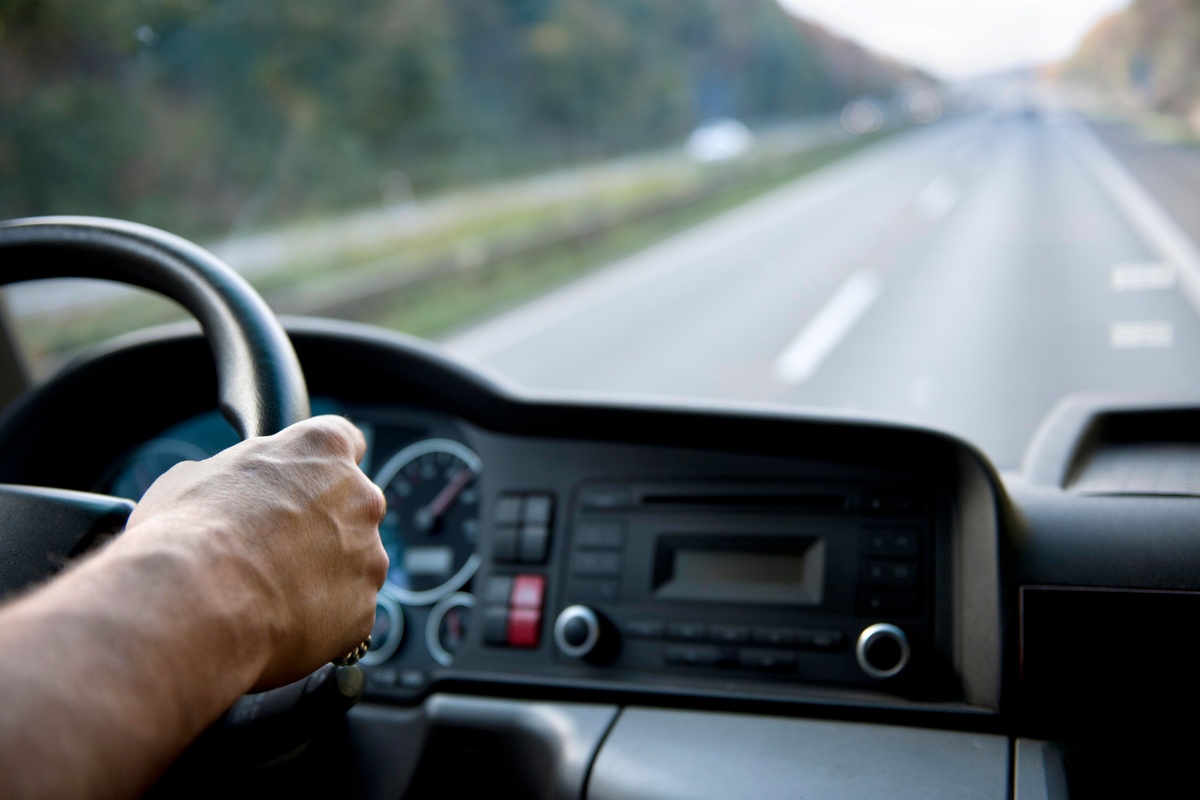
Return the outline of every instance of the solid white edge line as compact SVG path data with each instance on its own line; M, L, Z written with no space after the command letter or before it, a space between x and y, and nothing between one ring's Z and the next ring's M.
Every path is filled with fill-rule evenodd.
M1056 127L1062 138L1092 172L1149 246L1163 259L1177 267L1185 295L1196 311L1200 314L1200 252L1190 237L1119 161L1085 123L1076 118L1069 121L1065 118Z
M882 286L880 278L873 271L865 270L854 274L843 283L778 357L774 366L776 377L785 384L798 384L808 379L881 294Z

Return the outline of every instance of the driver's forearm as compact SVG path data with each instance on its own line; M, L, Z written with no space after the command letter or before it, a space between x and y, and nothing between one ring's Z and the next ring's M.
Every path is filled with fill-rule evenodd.
M52 583L0 609L0 797L130 797L147 789L189 742L255 683L266 658L260 627L263 599L235 565L213 564L195 550L122 539Z

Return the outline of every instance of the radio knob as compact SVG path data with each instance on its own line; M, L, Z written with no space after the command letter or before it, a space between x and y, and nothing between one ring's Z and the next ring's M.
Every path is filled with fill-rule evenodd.
M598 614L589 607L582 605L573 605L564 609L557 617L553 632L554 641L561 653L573 658L585 658L594 653L601 639L602 631L602 623Z
M910 660L911 650L906 634L899 628L891 624L877 623L868 627L861 632L857 642L856 655L859 666L868 676L878 679L887 679L895 676L904 670Z

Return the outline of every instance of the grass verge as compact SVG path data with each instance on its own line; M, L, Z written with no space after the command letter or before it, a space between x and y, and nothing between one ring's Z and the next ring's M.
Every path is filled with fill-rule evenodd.
M449 227L379 246L341 253L336 268L309 260L299 259L252 281L274 307L287 311L336 315L434 339L516 306L678 232L698 224L839 159L888 134L879 133L740 165L712 167L706 176L674 170L593 193L569 203L552 206L515 208L463 220ZM17 330L35 375L43 375L80 348L138 328L184 318L184 312L170 301L141 292L126 299L62 313L20 318ZM452 261L468 250L562 228L564 221L601 209L616 221L580 235L546 238L546 243L525 250L494 248L496 254L438 277L362 294L361 300L330 304L327 298L377 279L417 274L439 259ZM713 185L701 192L695 191L704 177Z

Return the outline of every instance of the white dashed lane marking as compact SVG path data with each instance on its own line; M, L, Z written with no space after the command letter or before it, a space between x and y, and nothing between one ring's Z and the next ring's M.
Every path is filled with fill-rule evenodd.
M883 289L880 278L873 271L866 270L856 273L846 280L777 358L774 367L776 378L786 384L797 384L807 380L876 300Z
M1110 275L1110 288L1116 292L1153 291L1171 290L1176 286L1177 269L1170 263L1128 263L1113 266Z
M1168 348L1173 345L1174 335L1174 327L1172 321L1125 321L1111 323L1109 340L1113 349L1135 349Z
M929 183L916 197L915 206L918 215L923 219L929 222L934 222L944 217L952 211L959 201L961 193L955 181L947 175L941 175Z

